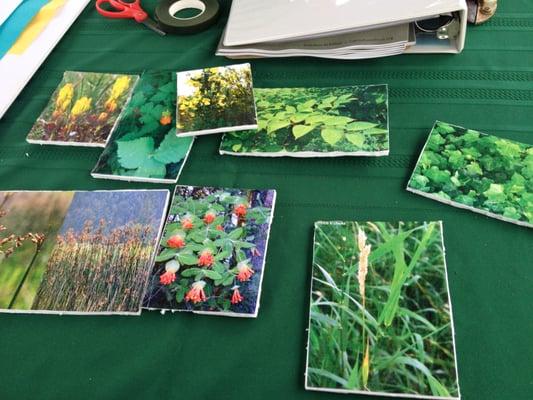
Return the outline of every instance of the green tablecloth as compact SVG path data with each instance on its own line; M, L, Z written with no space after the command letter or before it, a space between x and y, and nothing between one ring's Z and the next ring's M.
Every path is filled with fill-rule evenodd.
M313 222L319 220L443 220L457 346L460 382L464 399L531 399L533 395L533 252L532 230L463 211L408 193L403 189L433 122L437 119L533 144L533 2L529 0L503 0L497 16L485 26L469 28L466 49L462 55L414 55L356 62L304 59L252 61L255 87L351 85L361 83L386 83L390 84L391 156L382 158L284 159L237 158L218 155L219 136L200 137L179 181L184 184L278 189L278 201L268 255L260 312L257 320L146 312L140 317L77 317L0 315L0 399L116 399L120 398L165 399L328 399L340 396L303 390ZM228 3L224 3L223 18L207 32L190 36L162 38L130 21L107 20L98 15L91 4L83 13L0 122L0 189L89 189L154 188L159 185L124 183L92 179L89 174L101 150L94 149L45 147L27 144L24 138L66 70L138 73L145 69L184 70L232 63L213 54L227 16ZM145 7L152 10L155 1L145 0Z

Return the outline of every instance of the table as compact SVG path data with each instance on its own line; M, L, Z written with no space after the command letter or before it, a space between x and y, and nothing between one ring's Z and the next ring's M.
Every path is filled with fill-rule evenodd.
M531 230L451 207L406 192L404 188L433 122L437 119L532 144L533 138L533 3L529 0L503 0L495 18L485 25L469 29L465 52L460 55L413 55L355 62L305 59L261 60L252 62L255 87L351 85L361 83L386 83L390 85L391 156L380 158L282 159L241 158L218 155L219 136L199 137L179 182L183 184L278 189L278 201L269 248L260 312L257 320L146 312L140 317L95 317L0 315L0 398L5 399L219 399L335 399L340 395L304 391L305 344L308 313L313 222L319 220L443 220L450 286L455 321L460 383L464 399L531 399L533 391L533 311L533 238ZM221 21L208 31L191 36L161 38L133 22L104 19L89 5L0 122L0 189L79 190L166 187L161 185L95 180L88 175L98 157L100 149L37 146L27 144L24 138L66 70L137 73L145 69L182 70L233 63L213 55L227 16L230 2L224 1ZM153 10L156 2L145 0L146 9Z

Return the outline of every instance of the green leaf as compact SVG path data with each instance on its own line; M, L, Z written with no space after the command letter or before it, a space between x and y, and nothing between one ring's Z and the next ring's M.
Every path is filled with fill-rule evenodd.
M357 132L355 133L350 133L346 134L346 139L357 147L362 148L366 138L364 134Z
M148 158L144 159L138 169L134 172L134 176L154 178L164 178L166 174L166 169L165 165L152 158L152 156L148 156Z
M162 262L167 261L174 258L176 256L178 252L177 250L169 249L165 249L156 257L155 261L158 262Z
M297 123L301 122L307 118L310 114L306 113L299 113L292 115L290 118L293 123Z
M203 271L201 268L188 268L180 273L181 276L184 277L190 277L194 276Z
M121 165L127 169L135 169L140 167L154 149L154 140L150 137L145 137L130 141L117 141L117 154Z
M194 139L193 137L177 137L175 129L171 129L165 137L154 154L154 159L164 164L176 163L184 159L187 154Z
M239 152L240 149L241 151L242 145L241 143L237 143L232 146L232 151L237 152Z
M197 265L198 259L197 257L191 254L187 254L179 253L176 257L179 262L184 265Z
M322 129L321 134L322 137L328 144L333 145L337 143L343 137L344 133L344 131L339 129L329 128L324 128L326 129Z
M267 128L267 133L272 133L278 130L286 127L290 125L290 120L281 120L276 119L269 121Z
M330 116L325 122L325 124L329 126L345 125L353 121L353 118L342 116Z
M292 113L296 113L297 111L295 107L288 105L287 105L285 110L287 111L285 112Z
M488 190L482 193L491 201L498 202L502 202L505 201L506 197L503 185L499 184L490 184L490 186Z
M203 270L203 274L207 277L213 280L217 280L222 279L222 275L219 273L215 271L211 270Z
M314 125L308 126L310 125L295 125L292 130L293 136L294 136L296 140L304 136L308 133L312 131L315 127Z
M352 131L357 131L370 130L378 126L378 125L379 124L362 121L356 121L351 123L346 126L346 129ZM388 131L386 130L381 130L386 132ZM378 132L381 133L383 132Z
M230 232L228 236L228 238L232 240L236 240L240 238L242 235L244 231L243 228L236 228L236 229Z
M365 129L363 133L366 135L378 135L387 134L388 132L388 130L387 129L379 128L373 128L369 129Z

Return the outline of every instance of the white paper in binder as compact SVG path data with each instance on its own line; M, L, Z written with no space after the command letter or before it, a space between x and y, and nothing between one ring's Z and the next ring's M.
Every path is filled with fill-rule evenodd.
M227 25L216 54L234 58L307 56L346 59L354 59L380 57L405 53L460 53L464 47L467 18L465 0L292 0L233 0ZM437 17L442 15L454 15L454 33L447 38L439 38L414 29L414 23Z

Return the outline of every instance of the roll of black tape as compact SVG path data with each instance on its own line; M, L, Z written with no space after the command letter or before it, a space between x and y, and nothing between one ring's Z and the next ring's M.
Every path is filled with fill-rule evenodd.
M199 32L208 28L216 21L219 15L220 8L218 0L160 0L156 8L155 14L161 29L170 34L182 34ZM199 11L198 15L188 18L180 18L175 15L184 9L195 9Z

